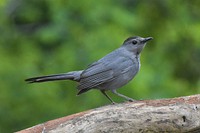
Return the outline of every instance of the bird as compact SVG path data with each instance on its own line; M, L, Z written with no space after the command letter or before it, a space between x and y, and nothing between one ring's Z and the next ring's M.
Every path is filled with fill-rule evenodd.
M70 80L78 82L77 88L78 90L77 96L88 91L92 89L96 89L100 91L112 104L116 104L106 92L109 91L126 100L131 102L135 101L135 100L129 97L119 93L116 90L127 84L129 82L134 78L140 69L140 55L145 46L147 42L153 39L152 37L148 37L144 38L139 36L133 36L127 38L120 47L108 54L102 58L89 65L86 69L64 73L36 77L25 79L26 82L31 83L38 83L50 81L65 80Z

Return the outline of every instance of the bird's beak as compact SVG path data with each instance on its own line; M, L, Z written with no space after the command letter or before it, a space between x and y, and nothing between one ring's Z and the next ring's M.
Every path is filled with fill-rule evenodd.
M147 43L145 42L152 40L154 38L150 37L146 37L148 38L144 38L142 41L143 43Z

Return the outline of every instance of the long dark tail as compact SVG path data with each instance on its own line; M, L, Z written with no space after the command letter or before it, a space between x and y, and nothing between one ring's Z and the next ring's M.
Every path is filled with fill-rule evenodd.
M74 71L72 72L71 72L60 74L51 75L36 77L26 79L25 81L29 83L33 83L44 82L50 81L63 80L70 80L79 81L81 73L83 72L81 71Z

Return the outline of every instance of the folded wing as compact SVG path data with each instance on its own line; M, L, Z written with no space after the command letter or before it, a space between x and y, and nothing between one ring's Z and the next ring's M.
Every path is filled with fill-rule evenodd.
M114 71L105 64L101 62L96 62L91 65L81 74L81 78L79 83L80 83L78 87L79 92L78 95L98 86L99 85L109 81L113 79L114 77L113 72Z

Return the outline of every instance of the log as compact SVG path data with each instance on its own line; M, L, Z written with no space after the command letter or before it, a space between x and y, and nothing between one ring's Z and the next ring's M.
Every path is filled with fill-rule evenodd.
M161 133L165 132L172 133L184 133L182 132L191 133L200 133L200 95L191 95L193 96L188 96L170 99L148 100L139 101L133 102L129 102L110 105L105 106L79 113L49 121L21 131L16 133L59 133L120 133Z

